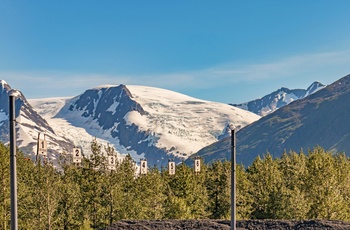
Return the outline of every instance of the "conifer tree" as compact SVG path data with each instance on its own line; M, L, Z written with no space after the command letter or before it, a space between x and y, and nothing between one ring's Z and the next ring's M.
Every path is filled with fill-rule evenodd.
M181 164L177 166L175 175L165 175L164 177L168 184L167 189L166 210L165 217L171 219L196 219L208 216L206 208L208 200L207 199L207 193L206 188L204 184L204 176L195 175L192 169L188 166L184 164Z
M253 200L254 198L253 207L252 218L261 219L272 219L281 218L281 211L283 211L281 204L283 189L281 172L279 171L278 164L277 160L273 160L272 156L268 153L261 160L259 156L248 169L249 175L249 179L253 185L252 190Z
M10 216L10 188L9 186L10 182L9 161L10 157L10 152L9 147L4 145L0 142L0 181L1 185L0 198L1 207L0 208L0 229L7 229L9 228Z
M57 209L58 228L66 230L71 229L77 229L82 226L84 222L82 212L82 208L79 204L82 202L82 198L78 181L81 176L81 169L72 164L72 159L71 155L62 154L60 158L60 166L62 170L60 177L61 182L59 188L60 192L59 201Z
M305 185L306 176L308 173L307 164L307 157L302 151L298 154L292 150L289 154L285 153L283 154L279 163L280 170L282 174L283 178L282 182L283 184L282 188L281 201L282 212L281 214L282 218L287 219L305 219L310 208L309 200L308 202L306 195L307 193Z
M341 187L338 182L336 164L334 158L330 152L326 152L323 148L319 147L315 147L312 151L309 151L309 157L308 166L309 172L307 178L307 185L309 202L312 203L308 214L308 218L313 219L339 219L344 218L344 213L348 213L349 208L344 199L342 193Z
M146 175L140 175L136 178L134 188L133 186L134 202L134 206L136 210L137 214L137 219L161 219L164 214L164 202L166 198L164 193L165 191L165 187L160 173L156 167L150 169Z
M252 211L253 199L251 194L252 186L253 186L250 180L248 180L248 175L245 169L242 165L237 165L236 170L236 175L237 179L236 190L237 194L236 199L237 215L237 219L250 219Z
M91 142L91 151L90 160L85 159L83 163L83 167L81 168L80 189L82 197L81 201L84 219L91 223L91 227L94 228L104 227L107 223L106 217L108 212L108 207L104 206L104 201L106 194L101 186L103 182L106 169L106 158L102 154L102 146L98 144L96 138Z
M208 210L210 214L210 218L217 219L230 219L230 213L231 203L230 196L231 192L230 187L231 186L230 179L230 173L231 167L229 162L225 162L217 161L212 164L212 165L208 167L206 183L206 188L207 186L209 204L208 205Z
M133 189L135 177L135 168L134 164L135 164L130 155L127 155L117 166L116 174L116 178L119 178L119 185L118 189L114 191L115 198L115 204L116 208L114 212L115 218L119 220L122 219L133 219L136 215L137 211L135 210L134 205Z

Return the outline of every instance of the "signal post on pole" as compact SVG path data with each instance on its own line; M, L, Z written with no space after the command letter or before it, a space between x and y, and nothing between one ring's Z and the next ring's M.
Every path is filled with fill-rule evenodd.
M41 139L40 136L41 133L39 131L38 135L37 144L36 161L37 162L39 157L41 156L39 156L40 154L43 158L44 165L45 164L47 163L47 142L45 138L45 132L44 135L44 139Z
M198 174L200 171L201 167L200 158L197 156L196 155L194 162L194 172Z
M174 161L173 159L169 159L168 164L169 175L175 175L176 166Z
M76 165L76 166L80 166L82 157L82 153L81 148L75 147L73 149L73 163L77 164Z
M145 159L141 159L140 162L140 175L146 175L147 173L147 160Z
M116 169L116 156L112 155L108 156L108 166L107 164L108 170L113 171L117 170Z

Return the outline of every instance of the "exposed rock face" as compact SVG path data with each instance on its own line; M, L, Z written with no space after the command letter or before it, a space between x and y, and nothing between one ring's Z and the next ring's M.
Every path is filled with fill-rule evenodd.
M115 139L119 140L119 144L125 147L130 151L134 151L141 155L142 154L147 158L150 166L156 165L166 165L168 157L167 156L168 152L164 149L156 148L152 143L151 132L144 131L140 130L138 126L134 124L130 124L124 119L126 115L132 111L139 113L142 117L146 113L140 104L133 99L131 93L125 85L120 85L115 87L97 88L88 90L84 93L70 102L69 109L70 112L78 111L85 119L84 123L87 125L95 122L98 126L97 128L101 129ZM61 113L57 114L57 118L61 116L78 125L75 121L79 115L73 113L73 117L64 112L64 107ZM177 162L181 162L179 158L174 157Z
M40 132L48 131L54 134L53 130L46 121L46 120L41 117L33 108L28 102L23 94L19 93L20 96L15 100L15 114L17 122L26 127L36 130ZM9 111L9 92L12 88L3 80L1 85L0 83L0 102L1 104L0 111L6 119L0 121L0 141L7 143L8 139L8 129L9 125L8 121ZM25 122L29 120L31 122Z
M50 141L48 153L51 160L55 162L58 153L65 149L66 151L72 147L72 143L68 140L56 136L55 132L45 119L42 118L33 108L28 102L24 95L19 91L18 96L15 101L16 130L17 136L17 144L25 154L29 155L33 159L35 159L36 149L36 144L38 133L42 133L41 138L43 138L44 132L48 141ZM9 94L11 87L4 81L0 79L0 141L7 144L9 140Z

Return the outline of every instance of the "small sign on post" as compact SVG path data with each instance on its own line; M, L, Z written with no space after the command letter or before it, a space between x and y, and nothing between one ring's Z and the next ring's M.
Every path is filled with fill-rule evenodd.
M76 163L81 163L82 153L80 148L73 148L73 162Z
M168 165L169 175L175 175L175 172L176 166L174 161L169 159Z
M112 155L113 156L108 156L108 166L107 166L109 170L116 170L116 157Z
M200 161L201 160L197 157L196 156L194 163L194 172L199 173L200 171L201 166Z
M37 143L38 149L38 153L43 156L47 156L47 141L44 139L38 139L38 145Z
M140 174L142 175L146 175L147 173L147 160L145 159L141 159L140 162Z

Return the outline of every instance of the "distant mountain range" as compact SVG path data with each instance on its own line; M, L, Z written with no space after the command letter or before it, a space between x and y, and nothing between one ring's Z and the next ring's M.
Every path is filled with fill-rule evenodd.
M242 163L246 166L250 165L257 156L268 152L275 156L280 156L285 151L294 150L299 152L302 148L306 153L309 149L319 145L328 150L336 152L345 152L350 154L350 83L350 75L347 75L334 83L302 99L297 100L285 106L249 125L237 132L237 162ZM204 157L206 163L216 160L230 159L231 146L230 142L230 138L226 138L200 150L197 155ZM189 158L188 162L192 161Z
M72 98L53 98L26 100L23 94L17 101L17 118L18 144L24 152L33 156L36 150L35 143L39 132L45 133L49 141L50 158L56 159L57 153L70 152L73 146L82 146L84 155L89 155L91 142L95 136L98 142L104 145L108 143L112 144L120 154L130 153L135 160L146 157L149 165L166 165L170 157L177 162L184 160L202 148L216 141L225 136L225 131L229 125L233 125L243 127L259 119L259 115L225 104L201 100L164 89L140 86L132 86L118 85L116 86L103 86L87 90L79 96ZM1 141L6 143L8 139L8 91L12 88L2 79L0 89L0 129Z
M240 104L232 104L233 106L250 111L261 116L265 116L288 104L292 102L306 97L311 94L312 94L325 87L322 83L316 81L310 85L307 89L290 89L283 87L259 99Z

